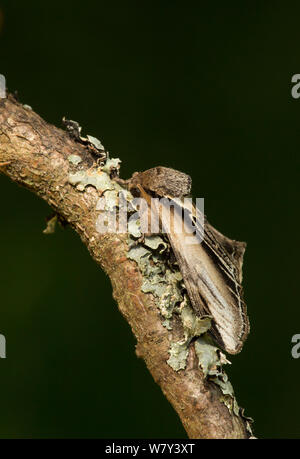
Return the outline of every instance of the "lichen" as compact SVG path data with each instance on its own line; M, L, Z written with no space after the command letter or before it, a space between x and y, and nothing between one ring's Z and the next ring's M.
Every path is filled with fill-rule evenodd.
M88 135L86 136L88 140L97 150L103 151L105 150L104 147L99 139L90 135Z
M225 404L229 411L237 416L241 416L245 421L246 428L251 437L253 435L251 427L252 419L245 416L243 408L240 408L235 397L233 387L228 378L222 366L229 363L230 364L226 357L211 341L210 337L204 335L198 338L195 342L195 351L198 358L199 365L207 379L217 385L220 389L222 393L220 401Z
M75 165L78 165L82 160L82 158L78 155L73 154L69 156L68 159L69 162Z
M143 283L141 288L144 293L151 293L160 300L158 302L158 307L163 318L166 319L170 319L176 305L183 299L179 285L179 280L178 273L173 273L170 269L166 267L165 261L163 256L159 251L165 249L166 245L163 239L158 236L154 238L145 237L144 245L132 245L128 253L128 258L136 261L143 275ZM149 246L157 247L155 256L149 248ZM164 325L170 326L170 322L168 322ZM130 234L134 236L135 232Z
M114 188L113 184L108 175L99 168L99 169L86 170L82 170L75 173L69 173L69 181L72 185L76 186L79 191L84 191L87 186L92 186L96 188L101 194L108 190L113 190Z
M156 235L149 235L151 236L146 236L144 239L144 245L145 245L151 249L153 250L157 250L160 248L159 252L161 253L167 249L168 247L168 245L160 236Z
M140 222L139 217L138 219L136 215L136 218L131 218L128 222L128 230L129 234L135 238L139 238L143 235L142 234L140 230Z
M196 316L189 303L186 296L181 309L181 318L183 326L184 331L185 339L190 342L194 337L201 336L209 330L211 326L211 316L201 316L203 317Z
M169 351L170 357L167 362L175 371L178 371L182 369L185 369L186 365L186 361L188 356L189 349L189 345L190 344L185 341L181 341L183 342L176 342L172 343L170 348Z
M165 319L167 320L163 321L163 323L162 323L165 328L166 326L166 329L170 331L171 329L172 331L172 328L171 323L169 319Z
M237 409L237 403L234 396L233 388L229 380L227 375L224 371L222 365L230 363L222 352L221 352L219 348L214 345L209 337L199 337L195 342L195 351L198 358L199 366L202 370L205 377L220 387L223 395L222 400L230 410L236 413Z
M119 158L108 158L104 166L102 168L103 172L105 172L108 174L110 174L112 170L119 170L121 161Z
M190 305L189 301L186 294L177 312L180 313L181 320L183 327L184 335L184 339L180 341L172 343L169 351L170 357L167 362L176 372L181 369L185 369L188 355L189 351L189 346L191 342L195 337L200 336L206 333L209 329L211 325L211 317L206 316L200 317L196 316Z
M216 373L221 366L221 362L219 353L219 349L208 341L208 339L198 338L195 342L195 351L198 358L199 365L203 372L205 377L209 375L216 375Z

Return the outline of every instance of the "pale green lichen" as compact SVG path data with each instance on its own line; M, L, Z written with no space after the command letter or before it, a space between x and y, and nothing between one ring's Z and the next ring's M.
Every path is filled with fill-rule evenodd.
M76 186L79 191L84 191L87 186L92 186L96 188L101 194L105 191L114 189L112 182L107 174L100 169L95 170L82 170L74 173L69 174L69 181L72 185Z
M162 316L166 319L171 318L175 305L182 301L182 296L179 286L178 275L167 269L162 256L157 252L154 263L152 251L142 245L133 245L128 252L128 258L129 258L137 262L144 276L143 283L141 288L144 293L151 293L159 298L158 305ZM157 247L161 246L163 247L164 242L161 238L161 242L156 241Z
M102 170L108 174L110 174L112 169L118 170L120 167L121 160L118 158L108 158L104 166L103 165Z
M120 191L123 189L117 183L112 181L109 175L112 170L118 170L120 166L121 161L117 158L108 158L104 166L100 167L96 169L81 170L74 173L69 173L69 181L72 185L76 186L79 191L84 191L87 186L92 186L96 188L101 194L108 190ZM82 160L81 156L75 155L70 155L68 158L69 162L77 166ZM88 135L88 139L94 146L98 145L100 147L101 144L99 140ZM129 194L127 191L127 195Z
M69 162L75 165L78 165L82 160L82 158L80 156L73 154L69 156L68 159Z
M166 242L159 236L144 237L144 243L136 245L131 238L132 245L127 256L137 263L143 275L143 282L141 290L145 293L151 293L158 298L158 307L163 318L167 320L171 318L175 307L183 300L180 283L182 279L180 272L173 272L170 268L166 266L164 252L167 247ZM131 229L130 224L128 229L131 236L135 236L137 228ZM170 327L170 321L165 324ZM138 220L135 224L138 225Z
M221 363L219 353L220 352L218 348L212 344L207 341L209 340L202 338L198 338L195 342L195 351L198 357L199 364L205 376L215 374L216 369L221 366Z
M190 305L187 297L185 296L178 310L180 314L184 332L184 339L178 342L172 343L169 351L170 357L167 362L176 372L181 369L185 369L188 355L189 351L189 346L193 338L202 335L208 331L211 325L211 318L207 316L199 317L196 316Z
M184 330L184 333L186 341L190 341L193 338L201 335L205 333L210 329L211 325L211 316L201 316L203 317L196 316L185 296L185 301L183 302L183 306L181 310L181 318Z
M80 191L85 191L86 187L91 186L97 189L100 195L96 205L96 210L101 212L97 216L95 224L96 230L100 233L115 232L126 232L126 228L127 218L124 225L119 225L119 221L117 213L121 199L126 203L133 199L132 195L128 191L123 189L116 181L112 181L108 173L113 168L117 167L120 162L120 159L109 159L104 167L100 167L86 170L82 170L69 174L69 182Z
M175 274L167 271L166 276L168 282L163 291L160 297L159 305L161 314L164 318L168 319L172 318L172 314L173 314L175 306L181 301L182 297L180 290L175 286L178 281Z
M103 151L105 150L104 147L99 139L97 139L97 138L90 135L87 135L87 138L90 143L97 149L101 151L101 150Z
M160 236L156 235L149 235L151 236L146 236L144 239L144 245L145 245L151 249L154 250L158 250L160 247L159 253L161 253L165 251L168 247L168 245Z
M151 254L148 249L144 247L141 245L137 245L131 247L128 253L128 258L129 258L137 262L140 267L144 269L147 265L149 261L148 261Z
M215 346L211 343L211 339L205 335L198 338L195 342L195 351L197 355L199 364L206 378L210 381L219 386L222 393L220 401L225 404L229 411L237 416L241 416L245 421L246 429L251 436L253 435L251 425L252 419L245 416L242 408L240 408L235 397L233 388L228 378L227 374L223 371L222 365L230 363L226 358L226 356Z
M181 341L183 342L176 342L172 343L170 348L169 351L170 357L167 361L168 364L176 371L178 371L182 369L185 369L186 365L186 361L188 356L189 349L189 345L190 344L185 341Z
M167 320L164 320L162 324L163 324L164 327L168 330L172 330L171 321L169 319L165 319Z
M128 222L128 232L135 238L139 238L143 235L142 234L140 230L140 221L137 215L135 219L131 218Z
M239 416L240 412L240 409L234 396L228 395L223 395L220 397L220 401L225 404L225 405L231 413L233 413L237 416Z
M195 351L198 358L199 365L202 370L205 377L206 377L220 387L223 395L221 399L226 405L231 412L237 413L237 403L234 396L233 388L228 378L227 374L223 371L222 365L230 363L226 358L226 357L216 346L211 343L211 339L207 337L199 337L195 342Z

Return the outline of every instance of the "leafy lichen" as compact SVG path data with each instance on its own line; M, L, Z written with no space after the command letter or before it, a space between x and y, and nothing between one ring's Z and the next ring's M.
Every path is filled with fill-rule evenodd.
M76 186L79 191L84 191L87 186L92 186L96 188L101 194L107 190L111 190L114 188L112 182L107 174L100 169L92 170L83 170L73 173L69 174L69 181L72 185Z
M73 154L68 157L68 161L76 166L82 161L82 158L78 155Z
M96 149L101 151L102 149L103 151L105 150L104 147L99 139L97 139L97 138L90 135L88 135L86 136L88 140Z
M170 319L176 305L183 299L180 287L181 275L179 278L178 273L171 272L171 269L166 266L163 254L159 252L159 250L163 251L167 247L165 242L161 237L157 236L155 238L149 237L145 237L144 244L133 245L130 249L127 256L132 260L136 261L143 275L142 291L146 293L151 293L159 299L158 306L161 314L164 319ZM149 246L155 247L154 252L151 250ZM131 237L135 235L135 230L131 233ZM170 328L170 322L166 323Z
M169 351L170 357L167 362L175 371L178 371L185 368L189 350L189 345L190 344L185 341L181 341L183 342L176 342L172 343Z

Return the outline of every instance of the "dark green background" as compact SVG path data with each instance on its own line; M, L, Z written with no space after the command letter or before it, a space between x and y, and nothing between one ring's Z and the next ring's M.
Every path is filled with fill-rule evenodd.
M244 271L244 285L252 331L242 353L232 358L233 366L227 369L239 402L255 420L255 434L260 437L300 437L300 400L299 391L300 361L291 358L291 336L300 332L298 289L299 260L297 255L298 223L300 130L300 101L291 97L291 76L300 72L299 32L300 5L292 2L229 2L210 5L206 2L191 3L182 1L136 2L13 1L0 2L4 19L0 35L0 73L6 75L8 90L18 90L20 98L48 121L59 126L64 115L81 123L85 133L99 137L112 155L122 158L122 176L127 178L135 171L162 164L184 171L193 177L193 197L204 197L206 213L211 223L230 237L248 242ZM1 176L0 274L1 286L0 332L7 338L7 359L0 362L0 437L185 437L185 433L175 413L134 352L134 338L112 299L110 282L93 261L77 236L69 229L48 237L42 234L46 217L52 212L46 204Z

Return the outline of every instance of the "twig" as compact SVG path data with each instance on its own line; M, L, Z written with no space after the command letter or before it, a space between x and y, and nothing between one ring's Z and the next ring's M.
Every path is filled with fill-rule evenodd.
M187 348L188 355L185 368L175 371L168 363L171 344L182 339L183 333L182 324L174 318L172 330L164 326L159 308L161 299L151 293L144 293L141 288L145 280L142 268L133 260L128 258L128 234L100 233L94 228L98 217L97 202L103 191L95 186L76 186L76 172L96 171L98 166L91 149L73 139L64 131L48 124L34 112L27 110L10 95L7 99L0 99L0 166L3 172L14 181L28 188L49 203L54 210L77 231L88 248L91 255L109 276L113 287L113 295L121 312L129 323L137 341L137 354L143 358L154 379L160 386L163 392L178 414L190 438L249 438L250 434L247 428L247 422L233 403L233 399L223 393L220 385L207 378L199 363L193 343Z

